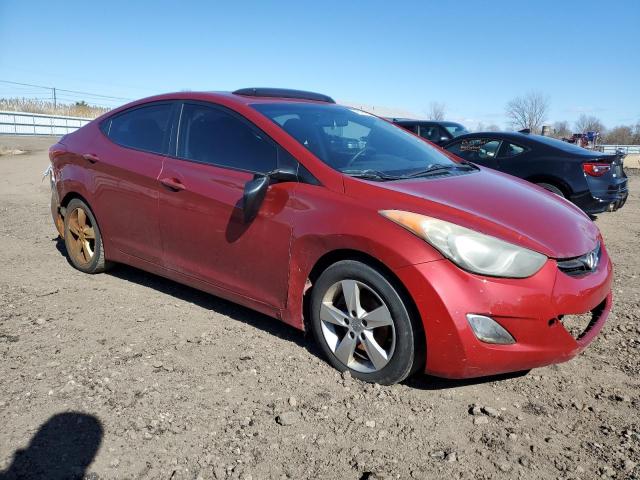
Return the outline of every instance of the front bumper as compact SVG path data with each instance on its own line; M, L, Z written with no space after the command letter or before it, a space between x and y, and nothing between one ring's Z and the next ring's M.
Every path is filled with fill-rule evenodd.
M549 260L537 274L525 279L508 279L484 277L463 271L447 260L443 260L400 268L396 273L414 299L422 320L426 337L426 373L449 378L468 378L520 371L566 361L578 354L596 337L606 321L612 306L611 284L612 280L612 266L605 247L596 271L581 277L572 277L559 271L554 260ZM499 345L484 343L477 339L467 321L467 312L489 316L510 332L517 342L511 345ZM593 311L593 320L584 325L582 336L573 336L562 324L562 316L587 313Z

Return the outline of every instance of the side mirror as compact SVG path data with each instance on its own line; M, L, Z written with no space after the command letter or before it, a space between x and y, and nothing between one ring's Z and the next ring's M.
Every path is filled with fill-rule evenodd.
M243 203L244 223L250 223L257 215L261 205L266 195L268 188L271 183L297 181L298 177L297 172L291 169L277 169L264 175L256 174L253 179L245 184L243 195Z
M449 140L449 138L445 136L441 136L440 138L440 142L445 142Z
M256 175L254 178L245 184L243 196L243 204L244 222L248 223L255 218L266 195L270 180L268 175Z

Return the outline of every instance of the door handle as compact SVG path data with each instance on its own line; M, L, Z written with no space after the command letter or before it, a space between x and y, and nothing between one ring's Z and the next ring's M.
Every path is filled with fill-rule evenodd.
M97 163L99 161L99 157L97 155L90 153L86 153L82 155L83 158L93 164Z
M161 184L162 184L172 190L177 191L185 190L185 186L178 179L166 177L159 180Z

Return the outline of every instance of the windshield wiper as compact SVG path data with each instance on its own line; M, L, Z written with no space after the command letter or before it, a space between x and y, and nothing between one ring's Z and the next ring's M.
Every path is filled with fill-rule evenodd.
M469 170L475 168L469 164L449 165L435 164L423 170L420 170L407 175L401 178L413 178L435 174L456 169Z
M357 170L343 170L340 172L353 177L365 179L382 181L391 180L395 180L400 179L405 177L389 175L377 170L371 169L365 169Z

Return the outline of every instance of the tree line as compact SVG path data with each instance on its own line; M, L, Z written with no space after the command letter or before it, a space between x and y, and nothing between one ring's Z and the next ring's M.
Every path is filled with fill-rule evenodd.
M558 138L569 138L575 133L600 132L600 138L598 143L623 145L640 144L640 121L630 125L620 125L609 129L602 123L600 119L592 115L581 114L572 129L568 121L557 121L551 124L551 135ZM517 97L509 101L505 108L505 113L513 129L529 129L535 133L540 133L548 118L549 108L549 97L539 92L531 92L525 95Z
M634 124L626 125L619 125L609 129L596 116L583 114L572 124L565 120L547 123L550 107L549 97L540 92L529 92L528 94L517 97L509 101L505 107L505 113L509 121L510 127L515 130L528 129L534 133L541 133L543 124L551 127L549 134L557 138L569 138L575 133L582 133L593 131L600 133L599 144L635 145L640 143L640 120ZM425 111L426 116L430 120L440 121L446 118L446 104L433 101ZM502 129L494 123L486 125L481 122L477 126L476 131L498 131Z

